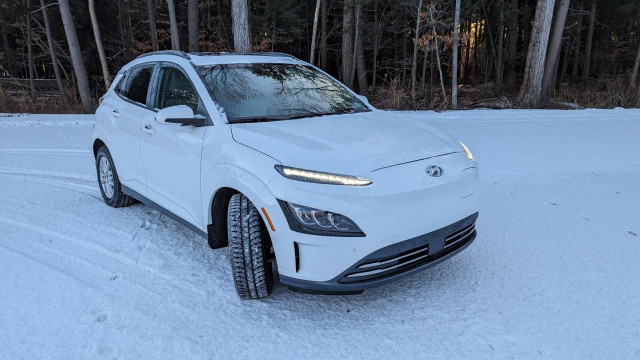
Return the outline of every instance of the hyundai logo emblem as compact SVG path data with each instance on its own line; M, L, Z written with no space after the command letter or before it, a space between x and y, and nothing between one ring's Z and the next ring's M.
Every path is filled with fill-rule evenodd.
M426 174L432 177L438 177L442 176L444 172L442 168L438 166L433 165L428 167L425 170Z

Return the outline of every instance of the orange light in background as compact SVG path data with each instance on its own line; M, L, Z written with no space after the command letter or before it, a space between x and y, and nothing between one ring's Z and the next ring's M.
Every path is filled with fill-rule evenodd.
M273 224L267 212L263 206L261 209L266 218L269 225L271 229L271 230L275 232L275 229Z

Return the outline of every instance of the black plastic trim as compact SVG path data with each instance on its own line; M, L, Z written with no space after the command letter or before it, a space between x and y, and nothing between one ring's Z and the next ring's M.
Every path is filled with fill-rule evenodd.
M175 221L192 230L202 236L207 237L208 235L204 231L173 213L165 208L154 202L146 197L126 186L121 184L121 191L125 194L143 203L149 207L160 212Z
M286 202L278 199L278 202L284 214L290 228L293 231L301 233L322 236L345 237L366 237L366 235L363 231L357 232L345 232L325 230L319 230L307 227L299 223L291 212Z
M382 248L368 255L331 280L322 282L303 280L291 277L280 275L280 282L298 291L326 294L332 294L344 292L355 292L394 281L411 275L436 265L456 255L468 247L476 239L477 231L473 231L472 235L464 241L445 248L436 246L442 246L447 235L460 230L477 220L478 213L474 213L466 218L432 232ZM391 275L364 281L347 283L339 281L363 264L401 254L411 249L415 249L426 244L433 245L429 248L440 249L430 254L430 261L426 262Z

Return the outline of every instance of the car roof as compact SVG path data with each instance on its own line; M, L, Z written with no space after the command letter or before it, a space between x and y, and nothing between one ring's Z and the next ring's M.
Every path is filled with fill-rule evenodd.
M138 56L136 60L143 58L143 61L162 60L168 57L178 57L189 61L196 66L202 66L222 64L253 63L280 63L299 64L304 62L289 54L274 52L269 52L242 54L223 52L207 52L187 53L175 50L166 50L162 51L151 52Z

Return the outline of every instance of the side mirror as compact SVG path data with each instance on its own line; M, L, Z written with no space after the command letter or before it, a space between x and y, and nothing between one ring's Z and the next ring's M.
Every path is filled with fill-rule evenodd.
M176 105L159 110L156 115L155 118L158 123L180 124L182 126L190 126L199 127L206 126L206 117L199 115L194 115L193 110L189 106L183 105Z

